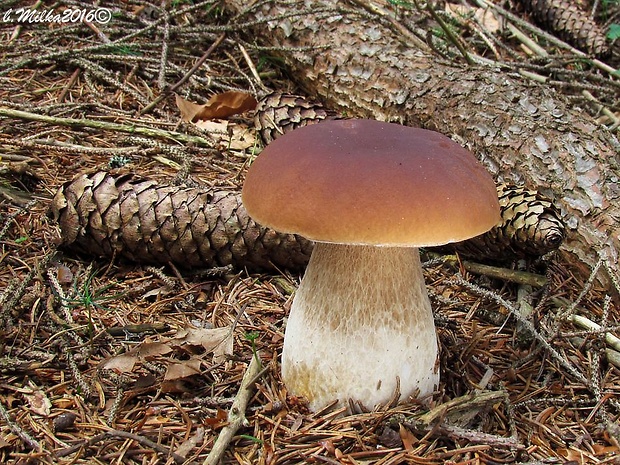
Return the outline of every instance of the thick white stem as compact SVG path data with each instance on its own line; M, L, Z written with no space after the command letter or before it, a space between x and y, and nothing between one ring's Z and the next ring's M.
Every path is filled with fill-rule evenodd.
M295 296L286 328L282 360L283 379L290 393L308 398L311 409L318 410L337 398L342 406L350 399L360 402L368 408L390 401L400 380L400 400L416 394L423 396L433 392L438 383L437 341L432 313L424 282L418 249L410 248L359 246L317 243L299 288Z

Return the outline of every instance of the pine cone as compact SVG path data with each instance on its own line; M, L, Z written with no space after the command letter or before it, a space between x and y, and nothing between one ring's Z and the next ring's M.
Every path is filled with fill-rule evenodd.
M110 257L116 255L141 263L173 263L182 267L207 267L229 265L259 269L287 268L300 270L308 260L312 246L310 242L294 235L280 234L259 226L248 216L237 193L179 186L163 185L129 175L114 177L104 171L89 175L82 175L63 185L57 192L52 202L51 210L61 229L64 245L70 245L92 254Z
M565 238L565 226L562 221L559 213L550 200L536 191L528 190L524 188L500 183L498 187L498 195L502 220L501 224L482 235L453 245L453 247L460 255L481 260L499 261L500 262L519 258L538 257L557 249Z
M587 14L576 6L573 0L522 0L525 7L532 15L537 22L553 31L558 37L583 51L602 58L610 54L611 48L604 32L598 24L589 18Z
M267 145L281 135L291 131L299 127L317 123L325 119L335 118L335 113L327 110L319 103L311 101L301 96L276 92L274 92L261 99L256 109L255 120L255 126L264 144Z

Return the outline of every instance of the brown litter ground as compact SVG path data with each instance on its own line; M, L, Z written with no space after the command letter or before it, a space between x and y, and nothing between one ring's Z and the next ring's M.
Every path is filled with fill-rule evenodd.
M264 368L255 379L246 411L247 421L225 445L224 462L246 464L340 463L344 464L619 463L620 357L606 333L617 333L620 317L616 293L608 294L593 281L573 273L576 266L551 256L536 269L548 276L548 285L541 290L470 274L460 277L456 270L434 262L426 263L427 282L433 293L442 351L442 385L429 406L412 402L375 411L346 414L336 409L310 414L301 400L288 395L279 377L278 362L285 320L298 275L250 274L244 270L220 269L185 272L86 256L57 248L58 231L46 214L48 201L58 186L81 171L105 169L114 165L165 182L190 181L202 185L239 188L247 162L261 147L246 136L245 149L228 142L228 134L208 133L182 121L171 96L143 114L138 113L158 97L163 89L179 81L224 32L224 40L210 51L204 64L177 90L187 99L203 103L210 95L228 90L295 89L281 75L280 60L242 40L216 1L191 6L179 1L180 14L162 15L148 4L118 2L110 24L1 24L0 108L3 112L0 163L0 284L0 463L132 464L203 463L227 424L227 416L250 361L257 352ZM612 85L596 95L613 117L618 91ZM232 117L230 133L252 135L251 119ZM581 70L569 74L595 90L599 70ZM570 322L577 313L603 326L601 331L584 330ZM508 62L523 52L513 43L506 43L511 52L499 51ZM513 315L532 303L532 316L520 324ZM455 25L471 47L480 47L479 41ZM88 128L60 118L88 119ZM607 263L601 261L597 276L606 276ZM573 99L588 99L578 88ZM5 9L21 6L10 1Z

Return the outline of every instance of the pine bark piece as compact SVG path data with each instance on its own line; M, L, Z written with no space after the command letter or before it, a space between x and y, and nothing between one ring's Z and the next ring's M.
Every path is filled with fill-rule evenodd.
M583 51L602 58L608 56L611 51L610 43L606 39L603 29L575 4L574 0L520 0L537 22L553 31L558 37Z
M116 255L136 262L164 264L170 262L182 267L206 267L232 265L241 268L246 266L256 269L282 268L299 271L307 262L313 245L299 236L275 233L256 224L247 214L241 203L239 194L234 192L166 185L128 175L114 177L104 171L88 175L81 175L59 188L52 202L51 211L60 226L63 244L96 255L110 257Z
M571 263L587 265L581 270L587 275L599 258L598 251L608 257L609 263L617 263L620 246L620 168L619 164L620 140L578 108L572 109L563 96L552 90L523 81L519 77L491 67L470 66L449 62L422 50L388 25L380 16L372 17L365 11L348 13L358 7L347 2L345 12L337 0L318 0L309 2L261 3L250 14L261 25L247 31L259 45L274 47L287 64L290 76L310 95L317 97L328 107L349 117L366 117L436 130L450 136L472 151L498 180L535 189L551 198L558 208L567 227L567 239L562 247ZM238 0L226 0L226 7L236 13L243 11L247 4Z

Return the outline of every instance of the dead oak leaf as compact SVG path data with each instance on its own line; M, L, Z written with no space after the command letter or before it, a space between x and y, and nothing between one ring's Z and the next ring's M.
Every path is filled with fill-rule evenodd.
M117 373L129 373L133 371L136 365L139 360L137 356L128 353L126 354L121 354L110 358L102 362L99 367L102 369L111 370Z
M168 342L174 347L179 349L201 347L208 353L213 353L215 363L225 360L226 356L233 354L233 340L231 326L217 328L186 328L180 331L172 338Z
M143 361L153 361L159 359L163 362L163 358L171 355L176 356L180 354L196 354L198 351L213 355L215 364L225 360L233 351L233 340L231 327L211 328L191 328L180 329L176 335L160 342L143 342L127 352L107 359L100 364L99 369L113 370L117 373L130 373L135 372L136 366ZM169 370L172 369L172 378L166 381L173 381L186 376L176 376L189 366L185 361L177 363L173 357L170 362L166 360ZM201 372L198 370L190 374L195 374Z
M127 352L110 358L104 361L100 365L100 369L112 370L118 373L129 373L133 372L136 364L143 360L151 361L159 357L167 355L172 352L172 348L167 344L159 342L142 342L141 344Z
M256 145L256 139L254 131L250 131L247 126L229 121L225 120L206 120L202 121L197 121L194 125L210 133L211 138L216 142L216 146L221 150L244 150Z
M193 376L201 373L201 368L202 360L196 357L194 357L181 362L170 363L167 368L164 377L164 381L175 381Z
M175 94L176 104L181 114L182 120L195 123L202 120L221 119L245 112L256 108L257 102L255 98L251 95L243 92L231 91L213 95L205 104L197 104L189 101Z

